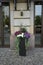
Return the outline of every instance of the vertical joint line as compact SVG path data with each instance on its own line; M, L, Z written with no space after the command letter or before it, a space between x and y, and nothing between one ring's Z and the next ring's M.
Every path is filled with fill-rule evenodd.
M14 5L15 3L14 7L15 5L15 9L16 11L16 6L17 0L14 0Z
M27 0L27 10L29 10L29 0Z

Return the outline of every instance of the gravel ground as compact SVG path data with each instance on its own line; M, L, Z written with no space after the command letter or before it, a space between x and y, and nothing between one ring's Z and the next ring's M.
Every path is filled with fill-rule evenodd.
M22 56L18 56L20 55L15 51L17 50L12 50L9 48L0 48L0 65L43 65L43 48L39 48L29 49L27 52L27 56L23 57L25 56L20 57Z

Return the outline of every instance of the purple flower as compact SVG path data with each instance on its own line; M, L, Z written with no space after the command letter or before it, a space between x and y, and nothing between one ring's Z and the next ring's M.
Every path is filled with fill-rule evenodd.
M30 33L26 32L25 31L24 35L26 38L30 38Z
M18 35L21 34L21 31L16 31L15 34L16 37Z

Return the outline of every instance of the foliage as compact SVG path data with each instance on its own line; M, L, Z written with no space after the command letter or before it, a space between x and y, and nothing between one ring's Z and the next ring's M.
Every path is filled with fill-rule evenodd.
M7 26L10 27L10 20L9 16L5 15L7 16L5 16L3 11L3 23L4 27L5 25L9 25Z
M20 31L24 33L28 31L24 28L20 28Z
M40 16L36 16L35 19L35 25L41 25L41 17Z
M6 24L4 25L8 25L9 28L10 26L10 20L8 16L6 15L4 23Z

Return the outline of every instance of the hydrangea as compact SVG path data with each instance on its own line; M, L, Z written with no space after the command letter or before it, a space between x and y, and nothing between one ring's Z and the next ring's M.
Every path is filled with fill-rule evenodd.
M24 37L29 38L30 38L30 33L26 32L24 33Z
M15 34L16 37L18 35L21 34L21 31L16 31Z

